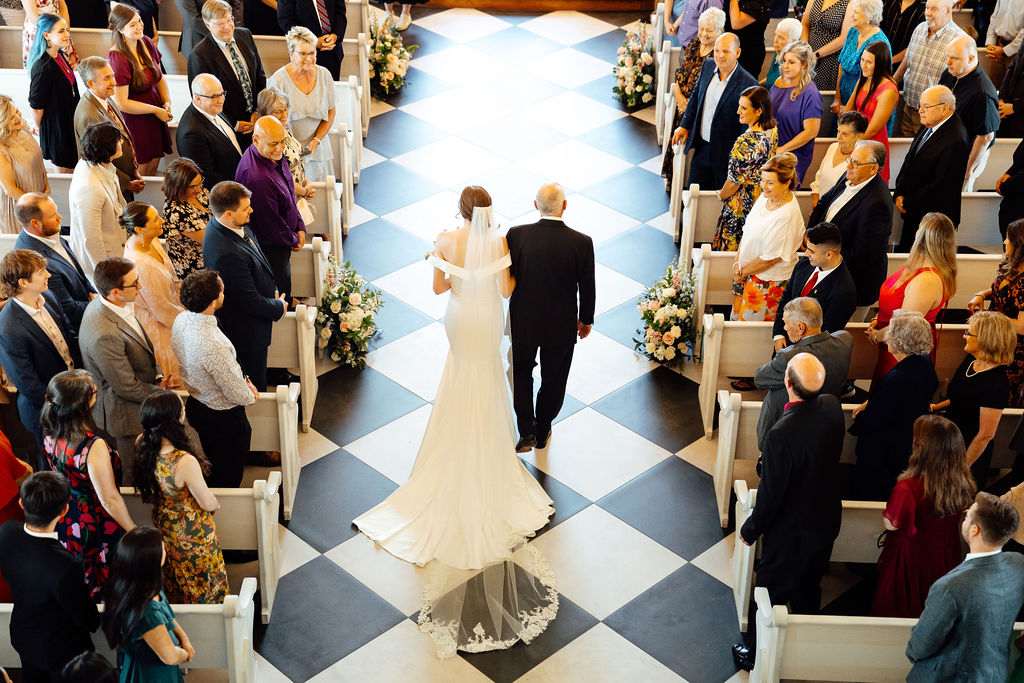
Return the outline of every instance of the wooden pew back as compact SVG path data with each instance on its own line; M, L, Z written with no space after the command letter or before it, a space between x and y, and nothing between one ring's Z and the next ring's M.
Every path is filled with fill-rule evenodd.
M268 367L285 368L299 368L302 414L301 423L303 431L308 431L318 391L318 382L316 370L316 325L317 307L309 307L300 304L293 312L289 312L273 324L271 344L268 353Z

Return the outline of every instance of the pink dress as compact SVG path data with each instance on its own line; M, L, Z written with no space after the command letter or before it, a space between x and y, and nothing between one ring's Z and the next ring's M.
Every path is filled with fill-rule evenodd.
M865 101L867 94L867 89L860 90L854 103L857 111L865 115L870 120L878 105L878 99L881 94L888 91L899 91L893 81L883 80L870 98ZM880 172L881 177L888 183L889 179L889 143L888 126L892 120L890 116L890 121L883 125L871 139L882 143L886 149L886 161Z
M135 304L135 316L154 345L156 359L170 388L177 388L181 386L178 362L171 347L171 329L176 316L184 310L179 298L179 282L174 272L173 265L160 243L155 239L150 246L158 253L159 259L141 250L141 240L136 236L131 236L125 246L124 256L135 264L141 285Z

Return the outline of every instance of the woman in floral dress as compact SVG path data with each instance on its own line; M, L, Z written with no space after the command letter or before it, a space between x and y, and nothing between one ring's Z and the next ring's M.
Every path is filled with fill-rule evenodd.
M90 374L80 369L59 373L49 383L40 417L42 426L44 451L51 469L67 478L71 491L68 514L57 524L58 539L66 549L82 561L87 585L95 601L101 600L101 590L108 574L107 564L113 549L125 532L136 527L119 492L121 468L117 452L109 448L103 438L98 436L90 413L96 400L97 388Z
M189 158L178 158L169 164L164 176L163 192L165 196L164 211L164 236L166 252L172 263L177 279L182 280L193 272L204 268L202 246L205 228L212 216L208 206L208 194L203 184L204 179L198 166Z
M730 155L727 178L724 186L717 193L724 203L712 243L712 249L716 251L737 251L747 214L760 194L761 168L777 152L777 129L773 118L770 97L766 89L758 85L745 90L739 99L738 111L740 123L748 125L748 129L737 138Z

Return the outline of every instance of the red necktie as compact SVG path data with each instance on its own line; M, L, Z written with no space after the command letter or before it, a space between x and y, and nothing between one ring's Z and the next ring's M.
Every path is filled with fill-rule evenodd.
M802 297L806 297L813 289L816 284L818 279L818 275L819 271L816 269L803 288L800 295Z
M322 29L325 33L329 33L331 26L324 0L314 0L320 24Z

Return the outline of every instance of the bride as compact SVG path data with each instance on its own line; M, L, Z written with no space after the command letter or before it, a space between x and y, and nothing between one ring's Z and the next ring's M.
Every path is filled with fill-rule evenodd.
M465 223L460 229L439 234L433 256L435 294L451 290L444 323L450 347L430 418L409 480L379 505L353 521L359 530L395 556L420 566L429 565L419 628L433 638L440 658L454 657L456 649L472 652L509 648L519 640L529 644L555 616L559 604L552 573L536 549L525 542L553 515L552 501L515 454L515 434L500 350L504 324L501 297L509 297L516 283L510 274L510 252L492 220L491 196L481 186L465 187L458 206Z

